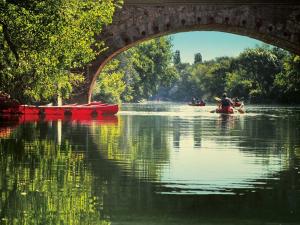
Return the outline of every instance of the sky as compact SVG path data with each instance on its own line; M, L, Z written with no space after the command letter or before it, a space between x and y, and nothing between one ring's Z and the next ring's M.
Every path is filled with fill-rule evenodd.
M187 32L170 35L172 38L173 50L180 50L181 62L185 62L194 63L194 54L200 52L202 56L203 61L212 59L216 57L227 56L238 56L245 48L254 47L263 43L263 42L248 37L221 32L209 31L198 31L194 32Z

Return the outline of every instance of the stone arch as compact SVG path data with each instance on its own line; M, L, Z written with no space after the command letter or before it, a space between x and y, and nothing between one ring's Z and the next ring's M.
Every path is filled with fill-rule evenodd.
M251 37L282 48L300 55L300 5L270 4L251 4L247 5L237 4L217 4L213 5L209 4L198 4L194 3L185 5L177 4L153 5L125 4L122 9L116 12L113 23L104 30L101 35L96 38L99 40L104 40L108 48L92 62L87 66L85 74L86 82L83 88L85 97L81 96L80 98L91 100L92 89L95 82L96 78L106 63L116 55L137 44L146 40L165 35L174 33L190 31L218 31L236 34Z

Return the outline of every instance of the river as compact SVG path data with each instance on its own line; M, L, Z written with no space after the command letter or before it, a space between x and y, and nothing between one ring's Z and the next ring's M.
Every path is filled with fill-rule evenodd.
M216 106L194 107L179 103L157 102L149 102L140 104L123 104L120 111L116 116L102 117L92 120L85 119L81 120L71 119L63 120L27 118L9 120L3 117L0 121L0 224L87 224L120 225L168 225L203 224L208 225L225 224L231 225L244 224L248 225L275 224L300 224L300 107L268 106L246 106L247 114L222 115L209 112Z

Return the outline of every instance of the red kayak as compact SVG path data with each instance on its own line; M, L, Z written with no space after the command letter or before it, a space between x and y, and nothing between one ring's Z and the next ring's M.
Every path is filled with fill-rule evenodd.
M216 113L220 113L233 114L234 112L234 111L233 107L229 106L225 107L216 109Z
M234 102L234 107L240 107L243 103L244 102Z

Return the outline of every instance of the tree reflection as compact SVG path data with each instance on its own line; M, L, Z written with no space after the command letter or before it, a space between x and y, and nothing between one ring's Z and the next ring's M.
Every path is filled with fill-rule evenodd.
M3 224L110 224L109 219L102 216L97 209L99 205L103 205L103 196L105 192L106 182L101 183L96 196L92 191L94 179L85 161L85 146L75 147L71 144L73 140L59 137L61 127L58 121L51 122L27 123L15 130L14 134L15 138L5 139L1 139L0 148L1 162L0 167L1 173L0 177L1 199L0 204L1 212L0 217Z
M116 163L121 162L122 166L121 167L136 178L143 179L148 179L159 180L161 166L167 164L169 159L169 144L165 129L160 128L162 124L168 124L168 119L163 117L159 118L153 118L137 117L133 118L128 116L122 118L119 126L115 127L98 127L93 133L95 134L93 141L98 146L102 156L106 159L116 161Z
M168 161L168 142L159 125L161 121L144 121L142 117L134 121L137 126L132 126L133 120L126 118L122 121L118 120L89 121L59 120L38 120L34 119L24 122L22 126L16 128L9 138L1 139L0 151L1 157L1 181L0 185L2 194L1 203L1 218L4 223L37 224L110 224L108 214L103 212L104 200L108 190L112 189L112 183L122 183L121 169L133 178L127 179L134 183L136 179L146 179L151 178L155 180L159 179L160 173L160 166ZM127 129L127 136L120 135ZM119 161L127 162L118 165ZM110 160L116 162L111 165ZM128 195L132 193L129 189Z

